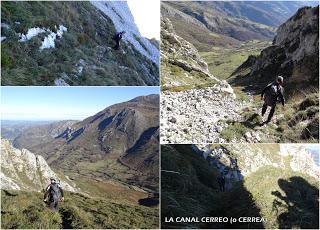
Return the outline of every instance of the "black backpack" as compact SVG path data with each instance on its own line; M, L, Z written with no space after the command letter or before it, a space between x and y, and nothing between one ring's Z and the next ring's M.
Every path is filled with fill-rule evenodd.
M61 198L61 194L60 187L58 184L51 184L49 190L50 188L49 192L50 196L50 201L56 200Z
M280 87L278 85L274 84L272 84L269 89L270 94L273 96L278 96L280 89Z

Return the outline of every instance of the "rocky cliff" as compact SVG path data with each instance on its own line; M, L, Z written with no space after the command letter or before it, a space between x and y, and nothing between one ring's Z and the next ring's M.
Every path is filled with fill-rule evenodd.
M247 61L240 66L234 75L235 77L231 84L246 86L261 90L264 85L274 80L277 75L283 75L287 95L295 93L304 90L309 91L313 88L317 88L319 81L319 70L318 72L319 58L318 54L319 52L319 7L305 7L298 10L295 15L290 18L278 28L277 33L273 41L273 45L263 50L258 57L249 57ZM249 73L244 75L240 73L247 69Z
M78 192L80 191L76 186L71 180L64 176L60 176L52 170L43 157L35 154L25 149L20 150L13 147L10 142L4 139L1 139L1 189L25 190L26 191L42 191L50 182L50 176L60 180L60 183L64 190L74 192Z

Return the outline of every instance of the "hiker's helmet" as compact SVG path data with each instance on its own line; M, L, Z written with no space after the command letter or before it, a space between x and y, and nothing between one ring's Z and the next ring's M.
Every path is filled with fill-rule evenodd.
M283 77L282 76L278 76L276 79L276 80L279 84L283 84Z
M52 177L50 179L51 183L56 183L56 179Z

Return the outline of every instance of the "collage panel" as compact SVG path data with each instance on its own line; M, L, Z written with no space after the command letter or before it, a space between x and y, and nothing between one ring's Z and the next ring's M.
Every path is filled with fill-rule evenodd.
M161 228L166 229L195 229L199 228L212 229L319 229L319 178L320 174L319 159L319 144L240 144L218 144L206 145L202 144L178 145L161 145Z
M137 6L137 0L130 0L126 1L1 1L1 85L10 86L104 86L159 86L159 27L160 1L138 0L139 4L143 4L146 12Z
M159 229L159 87L154 87L2 87L1 98L2 116L1 135L1 229L74 229L146 228L151 229Z
M319 3L314 1L176 1L161 1L161 62L161 144L222 143L319 143Z
M0 151L1 229L319 229L319 196L320 176L319 135L319 1L239 1L99 0L95 1L1 1L1 74Z

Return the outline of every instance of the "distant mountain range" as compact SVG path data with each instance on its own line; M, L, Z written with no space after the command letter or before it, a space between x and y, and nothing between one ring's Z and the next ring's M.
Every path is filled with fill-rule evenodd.
M112 179L152 190L158 190L159 134L159 95L140 96L127 102L113 105L96 114L81 121L62 121L41 125L27 126L15 127L15 132L7 126L2 127L2 132L8 138L12 140L14 146L18 148L25 148L44 157L51 167L70 173L103 179Z
M177 34L193 44L200 51L209 51L214 46L228 46L237 45L240 41L244 41L256 39L263 40L272 40L279 25L284 22L296 12L301 7L308 5L314 6L318 2L298 1L291 2L265 1L250 1L243 2L239 1L235 2L229 1L207 1L191 2L162 2L161 9L162 16L169 18L172 22Z

